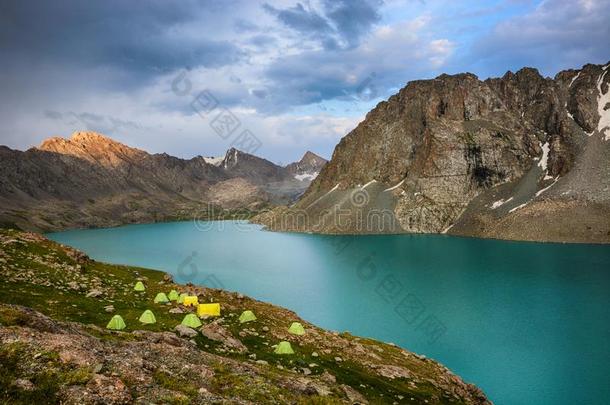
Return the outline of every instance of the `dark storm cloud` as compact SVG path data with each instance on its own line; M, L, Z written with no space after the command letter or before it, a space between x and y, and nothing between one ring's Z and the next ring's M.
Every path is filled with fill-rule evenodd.
M343 38L352 46L356 46L359 42L362 36L369 32L371 27L381 19L378 10L382 5L383 1L368 0L370 1L326 0L324 3L327 17L332 21Z
M258 104L256 108L269 112L283 111L295 106L304 105L331 99L348 97L355 92L360 80L353 82L347 82L348 75L364 76L371 73L369 67L372 61L365 58L357 49L363 39L380 20L379 8L384 4L379 0L325 0L320 3L320 10L301 3L282 9L267 4L263 5L264 9L284 25L295 31L303 38L318 41L324 49L303 52L299 54L280 56L274 60L264 72L268 88L264 104Z
M332 31L332 30L326 19L317 13L316 11L309 8L306 9L301 3L297 3L295 6L285 9L279 9L264 3L263 8L275 16L286 25L304 34L311 33L325 34Z
M352 47L358 45L362 36L369 32L373 25L381 19L378 9L382 6L382 0L325 0L322 4L322 10L318 11L301 3L297 3L295 6L283 9L277 8L267 4L263 6L266 11L273 15L281 22L288 27L311 39L318 40L328 49L332 50L341 47Z
M96 2L73 0L55 1L26 1L4 2L0 10L2 21L0 25L0 53L3 59L22 60L27 64L50 63L89 67L105 67L122 71L134 79L145 80L151 76L185 66L217 67L234 63L242 56L241 52L229 42L210 39L210 35L191 36L179 34L182 24L192 23L206 13L206 7L211 10L213 6L209 3L198 1L177 1L173 2L155 1L146 2L113 0Z
M508 69L516 70L524 66L533 66L539 68L544 74L553 75L562 69L579 67L586 63L606 63L610 57L610 19L610 0L549 0L541 3L532 13L506 20L496 25L490 35L482 36L474 45L471 52L466 55L468 60L461 60L460 63L464 65L470 64L470 69L475 70L482 75L500 75Z

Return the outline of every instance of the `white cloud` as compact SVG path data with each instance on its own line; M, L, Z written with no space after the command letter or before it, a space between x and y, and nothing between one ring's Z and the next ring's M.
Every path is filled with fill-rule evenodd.
M446 61L452 54L455 46L452 42L447 39L438 39L430 42L429 47L431 55L429 59L431 63L435 68L439 68L443 66Z

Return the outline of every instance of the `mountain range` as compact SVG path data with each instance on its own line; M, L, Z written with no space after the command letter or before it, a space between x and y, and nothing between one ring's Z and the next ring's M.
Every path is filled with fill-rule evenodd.
M554 78L544 77L533 67L482 80L470 73L439 76L435 79L412 81L386 101L379 103L354 130L347 134L336 147L330 162L308 151L300 161L282 166L232 148L222 157L197 157L187 160L132 148L93 132L76 132L70 139L52 138L25 152L0 147L0 222L32 230L55 230L78 227L103 227L129 223L192 218L213 219L257 216L252 219L272 230L340 234L399 233L432 233L517 240L609 243L610 237L610 66L589 64L580 69L560 71Z
M610 238L610 65L587 64L582 69L561 71L554 78L544 77L534 68L524 68L515 73L509 71L502 77L483 80L472 74L443 75L431 80L412 81L389 99L378 104L359 125L338 143L330 160L296 204L259 215L255 220L274 230L339 234L370 233L439 233L490 238L543 241L609 243Z
M76 132L68 139L57 137L47 139L38 147L23 151L0 147L0 222L15 225L23 229L48 231L79 227L106 227L129 223L137 223L189 218L214 219L229 217L245 217L266 207L293 202L307 187L327 161L309 151L301 160L284 168L269 161L232 148L221 158L206 158L199 156L186 160L164 154L152 154L127 146L95 132Z

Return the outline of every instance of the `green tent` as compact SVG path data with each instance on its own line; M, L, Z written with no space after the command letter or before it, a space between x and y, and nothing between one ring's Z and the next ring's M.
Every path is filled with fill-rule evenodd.
M183 304L184 300L185 297L189 295L186 293L181 293L178 298L177 303L182 304Z
M154 302L157 303L165 303L169 302L169 300L165 293L161 292L159 293L158 293L154 299Z
M251 310L247 310L243 312L242 313L239 318L240 323L244 323L252 321L254 321L257 319L253 312Z
M140 292L142 291L145 291L145 287L141 280L140 282L139 280L136 284L135 283L134 290Z
M279 355L288 354L294 354L294 350L292 348L290 343L286 341L281 341L276 347L274 351L275 354L281 354Z
M141 316L140 315L139 321L144 324L152 324L156 323L156 319L152 311L150 310L145 310Z
M295 335L303 335L305 334L305 330L300 322L293 322L290 327L289 326L288 332Z
M179 297L179 295L176 290L171 290L169 294L168 295L168 299L171 301L177 301Z
M126 325L123 319L120 315L114 315L111 319L107 325L106 329L117 330L122 330L126 328Z
M190 313L185 316L185 317L181 323L182 325L187 326L193 328L197 328L201 326L202 326L202 324L200 320L195 314Z

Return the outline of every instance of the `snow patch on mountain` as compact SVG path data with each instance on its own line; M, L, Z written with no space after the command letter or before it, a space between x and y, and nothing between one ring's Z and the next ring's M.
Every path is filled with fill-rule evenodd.
M538 166L542 168L542 170L547 171L548 157L550 150L550 146L548 142L547 142L543 144L541 143L540 145L542 149L543 154L539 161Z
M598 97L597 105L598 109L598 113L600 117L597 130L603 135L606 141L610 140L610 107L607 109L604 108L610 103L610 85L605 94L602 93L602 86L604 78L607 73L605 66L603 75L602 73L597 81Z
M506 200L502 199L497 201L492 204L491 209L496 209L505 204L511 201L515 197L510 197L510 198Z
M294 176L294 178L300 181L312 181L316 178L319 173L317 172L313 172L315 173L308 173L298 174Z
M220 157L205 157L203 158L206 163L211 164L215 166L221 166L219 165L223 162L224 158L223 156L218 156Z

